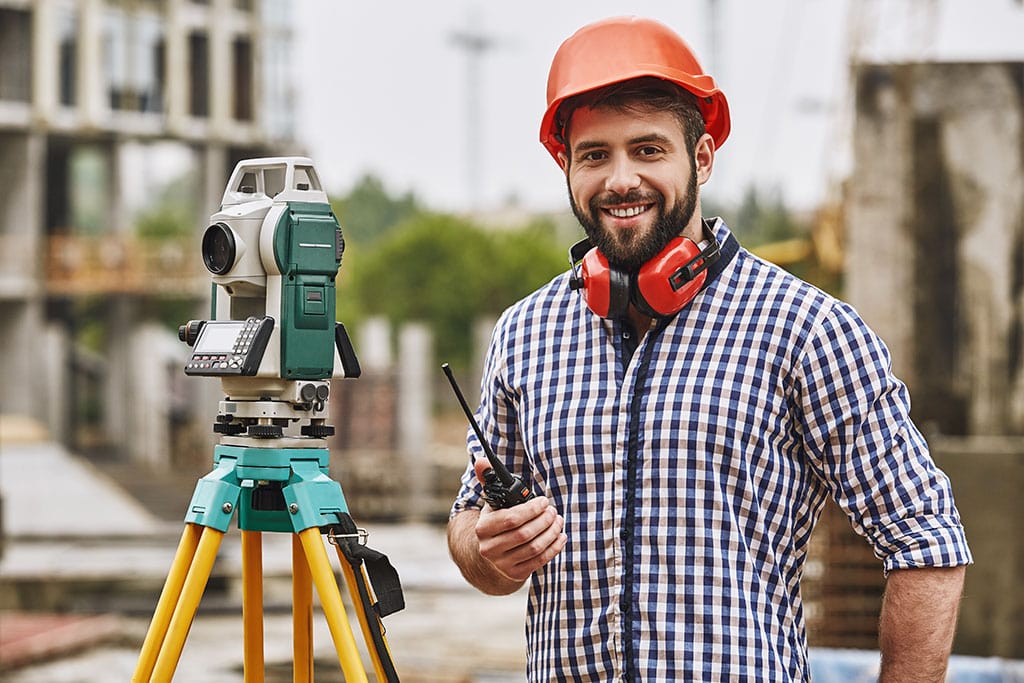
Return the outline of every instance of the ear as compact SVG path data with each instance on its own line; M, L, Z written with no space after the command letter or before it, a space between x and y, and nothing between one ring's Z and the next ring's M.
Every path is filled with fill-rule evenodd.
M557 155L557 160L559 165L565 174L568 175L569 161L566 149L564 145Z
M710 179L712 171L715 152L715 147L713 138L709 134L705 133L697 142L694 153L694 162L698 184L704 184Z

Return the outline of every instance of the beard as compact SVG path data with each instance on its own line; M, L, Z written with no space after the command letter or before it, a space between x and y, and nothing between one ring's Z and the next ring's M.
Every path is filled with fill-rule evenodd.
M569 199L572 210L590 240L615 268L629 272L638 271L641 266L659 253L671 240L680 235L693 216L696 207L697 187L696 169L692 169L686 193L670 209L666 210L665 199L661 193L655 191L643 192L633 189L624 196L614 192L606 192L595 196L588 202L588 211L584 212L575 201L569 187ZM611 230L601 224L601 205L653 203L656 214L652 227L648 230Z

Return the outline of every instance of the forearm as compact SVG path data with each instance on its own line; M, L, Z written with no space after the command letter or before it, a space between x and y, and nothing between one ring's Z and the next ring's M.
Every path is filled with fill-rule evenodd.
M904 682L940 682L944 680L956 624L965 571L964 567L893 570L889 575L884 596L880 623L879 638L882 659L879 683Z
M450 555L466 580L480 591L492 595L505 595L513 593L523 585L524 581L515 581L499 572L490 561L481 556L476 531L476 526L480 513L474 510L467 510L454 515L448 522L448 544Z

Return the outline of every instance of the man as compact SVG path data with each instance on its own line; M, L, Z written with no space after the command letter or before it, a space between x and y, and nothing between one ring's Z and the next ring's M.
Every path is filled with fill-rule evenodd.
M730 132L727 101L678 35L655 21L620 17L586 26L564 42L553 60L541 139L566 173L571 204L590 241L573 252L581 263L505 312L496 326L485 363L478 419L491 448L538 496L506 510L484 504L474 467L467 470L449 522L449 551L469 582L488 594L510 594L529 580L528 676L531 681L578 680L805 680L809 677L800 583L810 534L827 498L833 498L872 545L888 576L880 630L883 681L942 681L953 636L964 566L972 561L946 477L933 465L919 431L911 424L906 389L891 373L886 348L849 307L743 250L722 221L701 219L699 188L710 179L716 151ZM470 450L480 463L482 448L471 433Z

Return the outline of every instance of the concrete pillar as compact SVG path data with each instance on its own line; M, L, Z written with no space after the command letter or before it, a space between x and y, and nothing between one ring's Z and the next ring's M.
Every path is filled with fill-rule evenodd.
M207 218L218 210L231 171L226 168L228 159L227 150L223 144L209 143L202 149L203 161L203 175L204 181L200 196L202 205L208 208L205 214ZM206 225L202 224L199 229L199 234L205 231Z
M44 121L49 119L57 106L58 47L54 33L55 23L54 0L37 0L34 4L34 14L32 24L32 60L33 64L32 83L32 98L34 113L37 119Z
M189 135L188 107L189 85L188 54L188 29L185 19L182 3L172 2L167 4L164 27L165 55L165 111L168 129L178 135Z
M0 396L0 413L30 417L42 424L47 424L47 407L45 367L49 360L46 355L41 302L36 298L19 301L0 301L0 315L4 319L0 329L0 374L3 378L3 390Z
M872 327L885 339L893 358L894 371L912 386L916 383L911 360L914 334L911 300L907 293L914 291L911 272L907 265L911 260L914 248L904 222L910 207L907 185L912 171L906 151L910 146L910 131L901 114L906 107L905 94L898 89L896 81L884 70L861 75L872 87L863 87L857 113L867 110L874 125L858 125L853 143L855 177L850 181L845 221L846 230L845 296L864 316Z
M121 445L129 453L135 450L131 443L137 436L131 417L131 403L136 399L132 394L132 356L133 350L131 342L132 326L136 313L134 302L126 297L112 297L106 309L106 346L104 350L103 390L103 417L104 433L110 443Z
M129 392L132 398L127 405L127 421L131 426L132 438L126 443L131 459L147 462L158 467L165 466L170 462L169 445L170 441L169 424L169 384L166 369L172 358L168 358L164 343L167 332L153 325L143 325L133 328L128 345L129 355L127 359Z
M432 489L432 470L429 459L432 437L431 431L432 383L435 373L431 363L432 357L432 337L428 327L419 323L404 324L399 333L398 385L398 441L400 457L404 464L410 484L409 497L409 515L415 519L424 519L430 511L430 493Z
M478 396L478 392L487 350L497 319L490 317L477 319L473 328L473 344L471 376L474 383L463 390L471 407L475 409Z
M52 428L49 412L51 402L45 377L49 361L44 336L45 301L40 271L41 237L44 233L42 192L45 150L45 139L40 133L0 134L0 377L4 378L0 390L0 412L30 417Z
M80 19L77 74L79 112L83 125L100 127L109 115L108 90L103 63L102 47L104 3L100 0L81 0L79 4L81 14Z
M391 330L389 321L382 317L372 317L361 324L358 333L358 341L356 349L362 371L368 374L385 374L392 366L393 361L391 347Z
M895 372L908 382L915 399L915 419L947 434L1024 434L1024 285L1024 168L1024 90L1021 83L1022 63L866 64L855 73L858 97L854 135L854 165L846 211L847 257L846 296L890 345Z
M210 116L211 130L217 138L229 138L234 123L232 117L232 104L233 90L232 63L231 0L211 0L211 15L209 39L210 55Z
M71 421L70 412L73 408L71 400L70 353L70 340L64 328L55 324L48 324L43 328L38 348L42 349L42 355L48 360L38 381L43 395L43 409L47 428L52 438L59 443L68 444L73 436L70 431Z
M943 122L941 148L951 179L951 200L961 227L955 265L959 276L958 297L963 313L963 348L971 350L958 359L954 380L965 387L970 434L1024 434L1024 177L1024 65L1017 65L1016 72L1005 65L961 65L942 70L930 70L921 84L919 101L932 102ZM985 102L985 106L965 110L962 105L951 110L948 90L957 92L957 102Z
M28 296L40 290L39 256L42 252L41 238L45 233L43 222L43 174L45 170L45 137L38 133L0 134L0 238L4 244L0 255L0 296Z

